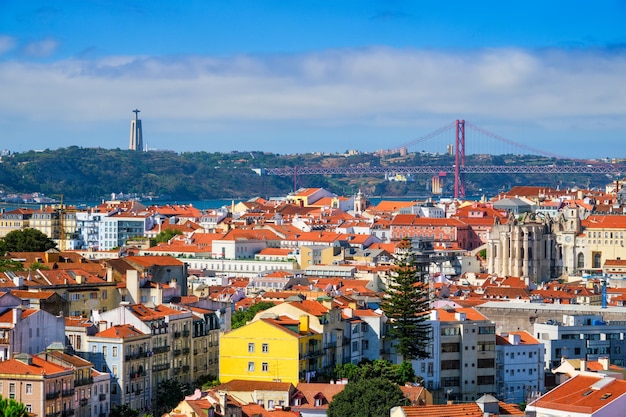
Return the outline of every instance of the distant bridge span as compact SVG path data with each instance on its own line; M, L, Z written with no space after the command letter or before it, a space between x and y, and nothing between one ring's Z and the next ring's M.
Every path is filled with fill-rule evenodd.
M383 166L329 167L321 168L309 167L271 168L260 170L255 170L258 174L285 176L309 175L314 174L323 175L396 174L452 174L454 178L454 198L465 198L465 174L512 174L517 173L528 174L620 174L626 171L626 164L617 164L599 163L591 161L572 160L574 164L557 164L537 166L469 166L465 165L466 157L466 120L456 120L456 121L420 138L402 146L403 149L430 139L454 128L455 136L454 154L455 162L452 166ZM513 145L521 149L560 160L569 159L515 142L475 126L468 122L467 127L482 134L498 141ZM389 152L401 151L399 148Z
M455 166L375 166L373 167L346 167L324 168L309 167L287 168L269 168L261 170L263 175L283 176L304 175L348 175L371 174L437 174L441 173L452 174L457 172ZM605 164L601 165L557 165L535 166L465 166L459 167L459 172L466 174L511 174L515 173L530 174L618 174L626 171L626 165L618 164Z

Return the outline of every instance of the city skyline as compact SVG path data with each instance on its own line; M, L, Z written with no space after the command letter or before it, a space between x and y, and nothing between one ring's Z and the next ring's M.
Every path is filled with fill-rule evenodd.
M548 152L571 157L620 157L621 127L626 118L626 38L621 27L626 11L624 2L604 1L601 7L558 2L506 5L496 2L434 4L398 1L299 2L295 3L238 1L227 3L190 1L180 4L73 0L57 3L37 0L26 2L9 1L0 6L0 131L5 139L3 147L15 151L73 146L127 148L130 110L141 108L145 143L150 148L208 152L267 151L279 153L364 151L392 148L425 135L460 117L506 138Z

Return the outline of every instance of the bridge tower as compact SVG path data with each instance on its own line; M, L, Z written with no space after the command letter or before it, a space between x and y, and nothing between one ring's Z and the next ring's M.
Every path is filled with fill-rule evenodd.
M454 194L454 199L465 198L465 181L464 174L461 170L461 167L465 167L465 120L456 120L455 124L456 132L455 160L454 175L455 173Z

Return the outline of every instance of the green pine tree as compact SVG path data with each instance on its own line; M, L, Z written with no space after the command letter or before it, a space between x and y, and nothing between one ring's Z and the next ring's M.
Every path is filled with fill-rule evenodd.
M13 399L3 398L0 395L0 417L29 417L29 415L25 406L25 405Z
M414 252L409 239L405 238L399 246L399 252L396 256L386 296L382 303L382 308L390 322L387 332L388 336L393 340L396 351L405 360L410 360L429 357L428 346L431 336L431 325L426 322L429 318L431 297L427 277L428 260L420 260L419 255Z

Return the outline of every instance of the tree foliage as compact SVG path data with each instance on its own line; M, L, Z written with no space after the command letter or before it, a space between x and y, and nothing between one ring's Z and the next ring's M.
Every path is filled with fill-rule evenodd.
M236 311L232 316L231 324L231 328L234 329L244 326L247 322L252 320L258 312L266 310L276 305L272 302L260 302L250 306L249 308L243 311Z
M454 155L419 152L410 153L398 161L397 155L358 154L354 155L302 154L279 155L267 152L236 151L227 153L193 152L138 152L122 149L86 148L71 146L53 150L23 152L4 157L0 166L0 183L5 191L16 193L42 192L47 195L62 194L69 200L100 200L115 192L161 195L167 195L172 199L192 200L282 195L292 190L293 182L290 176L258 176L251 168L312 167L326 166L331 167L394 166L453 166ZM345 176L307 175L298 177L301 187L323 187L336 193L355 192L361 188L366 194L392 196L418 195L430 186L430 175L415 175L412 181L402 182L386 181L378 175ZM588 188L604 186L607 178L599 173L590 175L580 174L556 174L548 179L535 175L511 174L475 174L468 178L467 191L470 195L497 193L503 183L512 186L519 184L544 186L558 184L570 186L584 184ZM565 164L569 161L546 157L525 155L467 156L467 165L540 165Z
M47 235L36 229L32 229L28 228L28 229L10 231L4 238L0 239L0 253L11 252L43 252L57 247L56 243L50 239Z
M403 405L408 405L409 401L403 394L399 386L384 378L374 378L372 379L363 379L352 382L348 382L343 391L334 396L328 408L328 417L372 417L389 416L391 408Z
M112 405L109 413L109 417L139 417L140 412L136 409L132 409L128 404L123 404L121 405Z
M25 406L25 405L13 399L6 398L0 397L0 417L29 417L29 415Z
M365 379L380 378L385 378L397 384L402 385L406 383L415 382L416 378L412 365L408 362L404 361L400 364L392 364L389 360L377 359L373 361L364 360L357 365L352 363L338 364L335 368L334 373L335 379L341 379L345 378L349 381L357 381Z
M18 271L22 271L24 270L24 266L21 262L9 259L0 259L0 272L4 272L11 271L15 272Z
M409 360L429 357L428 346L431 334L430 324L425 322L429 319L430 303L430 293L427 280L427 272L428 262L420 260L418 254L413 250L410 239L405 238L399 246L399 252L396 257L386 295L381 306L385 314L389 320L388 335L393 341L396 351L405 360Z
M183 400L185 395L184 390L179 381L174 378L171 378L160 382L157 387L157 409L162 412L160 413L169 411L179 404Z
M175 236L183 233L179 230L175 229L166 229L164 230L163 230L155 236L155 239L156 243L162 243L167 242Z

